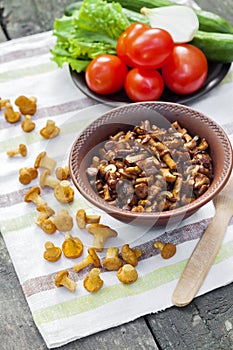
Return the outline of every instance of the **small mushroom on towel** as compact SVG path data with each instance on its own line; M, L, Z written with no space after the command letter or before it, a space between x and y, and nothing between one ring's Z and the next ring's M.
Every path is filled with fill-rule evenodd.
M73 280L68 277L69 275L69 274L68 270L63 270L58 272L55 278L55 284L58 288L59 287L63 286L68 289L72 292L75 292L77 285L77 283Z
M100 277L100 272L101 272L99 268L93 268L90 272L88 276L86 276L83 282L83 284L86 290L90 292L95 292L99 290L103 285L103 281Z

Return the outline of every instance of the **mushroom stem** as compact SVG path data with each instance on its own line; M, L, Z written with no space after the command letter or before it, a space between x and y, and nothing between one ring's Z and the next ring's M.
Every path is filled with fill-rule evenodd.
M55 278L55 285L58 287L63 286L70 290L72 292L74 292L76 289L77 283L68 277L68 272L67 270L63 270L59 272L58 273Z
M48 156L47 155L45 151L43 152L41 152L37 157L35 161L34 167L37 168L41 167L42 168L48 169L50 171L50 175L52 173L57 163L55 160Z
M74 292L76 289L77 283L69 278L70 277L65 277L62 282L63 286L64 286L70 290L70 291Z
M82 260L73 266L74 271L77 272L78 272L88 266L92 264L96 267L99 267L100 265L100 260L95 251L93 248L89 248L88 251L88 256L86 257Z
M111 237L115 237L118 235L116 231L112 229L108 226L97 223L95 224L90 224L88 228L88 232L94 235L94 239L93 244L92 246L95 250L100 252L103 251L106 241Z
M53 188L55 188L58 184L59 186L60 181L56 178L50 175L50 171L47 169L46 168L42 174L41 173L40 181L40 185L43 189L46 186Z

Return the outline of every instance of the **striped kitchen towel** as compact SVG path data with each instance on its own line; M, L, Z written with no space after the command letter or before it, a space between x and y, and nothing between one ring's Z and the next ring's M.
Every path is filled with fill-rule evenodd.
M0 85L1 97L10 99L15 109L14 101L19 95L36 96L38 109L33 118L37 127L30 133L23 133L20 123L10 124L6 122L0 110L0 229L9 252L34 320L48 347L53 348L94 333L135 319L143 315L165 309L172 306L171 297L176 284L183 269L196 244L213 216L214 210L212 203L208 203L195 214L177 226L149 229L123 224L95 208L82 197L74 187L75 199L71 204L61 205L54 197L52 190L47 187L41 189L41 195L56 212L62 208L66 208L74 219L74 225L71 233L81 239L84 245L83 258L87 253L87 248L92 245L92 237L84 230L80 230L75 223L75 214L80 207L88 212L101 214L101 222L112 227L118 232L118 236L109 240L106 246L120 247L127 242L132 247L141 247L142 253L137 268L139 279L131 285L124 285L119 282L115 272L108 272L101 267L101 277L104 282L103 289L91 295L83 286L83 279L91 269L87 268L78 274L73 271L71 266L82 258L73 260L62 257L56 263L50 263L43 258L45 241L51 241L60 248L64 240L64 233L56 232L52 235L47 235L35 223L38 213L33 203L24 203L24 196L29 187L38 185L38 177L28 185L22 185L18 180L20 168L33 166L36 156L43 151L56 160L58 166L66 166L72 143L81 131L92 121L110 108L95 101L82 94L74 85L70 77L68 67L58 69L51 59L50 50L55 42L51 32L41 34L1 43L0 70ZM233 69L231 68L224 80L212 91L189 105L208 115L223 127L232 142L233 138L233 127L231 102L233 98ZM231 221L219 253L198 295L205 293L233 281L233 221ZM73 293L64 288L57 288L54 283L55 273L66 268L77 283L77 290ZM177 252L171 259L163 260L152 244L156 239L177 244ZM41 137L39 131L46 123L48 119L54 120L61 130L60 136L48 141ZM28 150L27 156L10 158L6 155L7 151L17 147L21 143L26 143ZM106 250L98 254L102 262Z

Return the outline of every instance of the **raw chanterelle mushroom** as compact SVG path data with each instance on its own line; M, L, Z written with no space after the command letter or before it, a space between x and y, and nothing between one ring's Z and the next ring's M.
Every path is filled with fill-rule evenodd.
M100 265L100 260L95 251L93 248L89 248L87 257L86 257L82 260L73 266L74 271L77 272L78 272L86 267L90 265L94 265L95 267L99 267Z
M55 285L58 287L63 286L70 290L71 292L75 292L77 284L77 283L68 277L69 273L68 270L63 270L59 272L58 272L55 278Z
M98 268L93 268L90 272L88 276L86 276L83 282L83 284L86 290L87 290L90 292L95 292L99 290L103 285L103 281L100 277L100 269Z

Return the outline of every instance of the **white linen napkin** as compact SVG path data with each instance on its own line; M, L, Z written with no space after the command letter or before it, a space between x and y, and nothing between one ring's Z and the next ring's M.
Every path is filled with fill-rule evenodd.
M83 278L89 272L88 268L78 275L72 272L71 266L81 258L73 260L62 257L58 262L51 263L43 259L44 242L51 241L60 248L64 239L64 234L60 232L48 236L34 223L38 214L33 203L25 203L23 199L28 188L38 184L38 178L26 186L18 183L19 168L33 166L36 156L43 151L56 160L59 167L68 164L68 156L72 143L81 131L92 121L110 108L100 104L84 95L73 85L67 66L59 70L52 61L49 49L53 46L54 40L51 31L1 44L0 71L1 97L10 99L16 109L14 102L19 95L36 96L38 109L33 119L37 127L30 133L23 133L20 123L11 125L4 120L3 111L0 111L0 228L36 324L49 348L56 347L85 336L135 319L143 315L172 307L171 296L181 273L198 240L204 231L214 213L213 204L209 203L179 225L157 229L133 228L114 219L95 208L83 198L75 188L75 199L72 204L62 205L54 197L52 191L45 188L41 190L41 195L56 212L63 206L75 217L76 209L83 208L89 213L100 213L102 222L118 231L118 237L110 239L106 246L120 247L127 242L132 247L141 247L143 254L137 266L139 278L133 285L124 285L119 282L115 272L107 272L101 268L101 277L104 281L103 289L92 295L83 288ZM233 134L232 107L233 93L233 69L231 68L222 83L206 95L188 105L207 114L224 128L232 142ZM209 273L198 294L203 294L233 281L233 222L231 221L219 253ZM64 288L57 288L54 284L55 273L63 269L69 269L71 277L77 281L77 288L75 294ZM158 237L165 242L170 241L177 245L177 253L170 260L163 260L152 244ZM48 119L54 120L61 129L60 135L52 140L47 141L40 136L39 131L46 123ZM87 249L92 243L92 237L84 230L80 230L75 223L71 233L82 239L84 246L83 258L87 253ZM28 148L28 154L25 158L18 156L10 159L5 153L10 149L17 147L19 143L25 143ZM105 251L98 255L103 259Z

